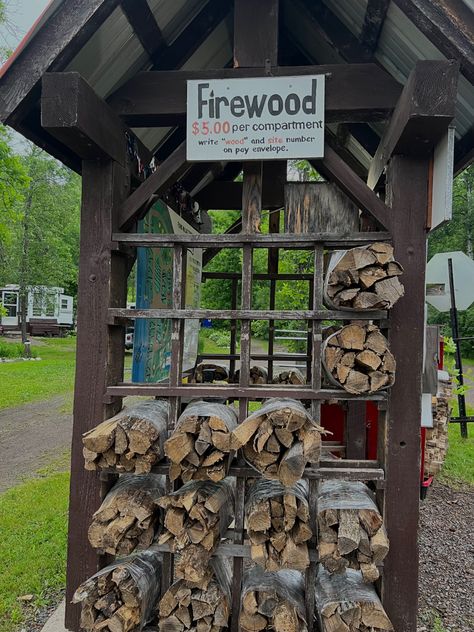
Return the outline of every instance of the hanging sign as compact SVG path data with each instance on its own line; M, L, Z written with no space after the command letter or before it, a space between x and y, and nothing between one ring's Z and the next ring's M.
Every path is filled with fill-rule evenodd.
M187 82L187 161L280 160L324 157L324 100L325 78L323 74L294 77L267 77L221 80L193 80Z

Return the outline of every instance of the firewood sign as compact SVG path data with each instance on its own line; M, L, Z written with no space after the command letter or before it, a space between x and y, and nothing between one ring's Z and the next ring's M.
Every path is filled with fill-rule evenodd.
M308 158L315 158L324 156L324 103L325 75L311 75L311 76L255 78L224 80L195 80L187 82L187 157L188 161L235 160L256 160Z

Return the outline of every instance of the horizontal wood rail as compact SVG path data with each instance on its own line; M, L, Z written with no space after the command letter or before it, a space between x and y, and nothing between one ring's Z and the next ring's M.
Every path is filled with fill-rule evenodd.
M382 391L372 394L356 395L343 390L333 389L317 389L305 388L298 385L284 385L279 384L271 385L241 387L235 383L224 386L218 385L191 385L171 386L160 383L122 383L114 386L109 386L106 390L107 396L120 396L177 397L191 398L200 397L213 397L223 399L230 399L247 398L253 401L264 398L281 397L288 397L305 400L354 400L386 402L388 393Z
M388 315L386 310L354 310L350 311L334 310L211 310L190 308L186 309L141 309L109 308L108 313L108 325L121 324L120 320L141 319L202 319L225 320L310 320L314 321L363 319L368 320L386 320Z
M192 235L174 234L152 234L114 233L111 241L130 246L143 247L166 247L171 248L175 245L180 245L188 247L237 248L248 244L257 247L309 248L315 244L321 243L328 247L344 248L382 241L390 241L391 237L389 232L360 232L344 234L318 233L290 234L228 234L196 234Z

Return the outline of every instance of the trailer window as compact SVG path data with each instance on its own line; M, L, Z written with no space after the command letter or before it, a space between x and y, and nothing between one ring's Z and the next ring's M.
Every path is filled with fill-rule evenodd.
M41 292L34 292L33 295L33 304L32 313L33 317L40 317L42 316L43 306L43 296Z
M46 317L52 317L56 315L56 298L54 294L46 294L46 306L45 313Z
M18 302L17 304L18 299L18 295L15 293L8 292L10 293L5 292L3 295L3 305L7 312L7 317L13 317L13 318L17 316Z
M63 298L62 300L61 298L61 310L67 310L68 308L68 300Z

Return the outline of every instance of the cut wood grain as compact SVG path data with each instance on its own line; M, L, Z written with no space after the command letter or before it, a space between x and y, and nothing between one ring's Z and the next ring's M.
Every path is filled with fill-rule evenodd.
M448 446L448 426L451 413L451 409L450 400L452 395L453 385L451 380L445 381L439 380L437 393L432 399L433 428L426 428L425 454L424 465L424 475L426 478L437 475L441 469L446 457Z
M161 400L148 400L130 408L125 408L118 414L102 423L83 435L83 452L85 460L85 469L90 470L113 469L118 472L133 472L138 474L150 472L153 465L163 457L163 444L166 438L169 409L168 402Z
M175 576L197 586L205 587L211 573L209 562L220 541L233 519L234 513L234 479L226 479L218 482L188 482L176 492L161 497L158 502L165 511L163 531L159 538L159 544L169 543L172 550L181 553L175 564Z
M267 371L264 367L256 366L250 366L249 377L249 384L264 384L268 383L268 375ZM240 381L240 370L238 369L235 373L232 382L238 384Z
M275 571L283 568L299 570L305 570L309 565L308 541L313 536L309 523L308 492L308 486L306 481L300 481L289 487L285 487L278 481L258 479L249 490L245 506L245 512L247 531L251 546L251 556L254 561L268 571Z
M189 379L189 383L196 383L228 381L229 377L229 373L227 368L223 366L211 363L202 363L197 365L192 374L191 378Z
M292 369L294 370L286 371L282 372L272 380L274 384L275 383L288 384L302 385L306 383L305 379L302 373L297 369Z
M318 510L317 518L319 533L318 545L320 562L329 573L343 573L348 568L360 570L364 581L368 583L376 581L379 576L378 566L388 554L389 544L382 518L368 487L361 482L337 481L324 481L319 485L317 506Z
M380 242L344 251L334 252L330 261L326 277L324 291L325 302L328 307L338 309L390 309L404 293L404 289L398 278L403 272L402 266L394 260L393 248L389 243Z
M100 630L104 632L126 632L138 630L149 618L158 601L160 589L162 556L158 553L148 550L106 567L79 586L74 595L73 602L82 604L80 625L82 629L92 632Z
M164 445L164 452L171 462L170 473L171 480L181 479L184 483L193 480L209 480L218 481L223 479L227 475L233 455L231 447L231 431L237 427L237 416L234 409L218 403L198 401L191 403L179 417L176 428Z
M317 463L320 457L321 439L324 429L315 423L309 413L299 401L288 399L270 399L256 412L251 415L233 431L231 443L233 449L243 448L244 459L268 479L279 480L283 485L290 486L301 478L307 463Z
M323 345L323 365L331 383L351 393L357 394L378 392L378 390L392 386L395 380L395 374L396 366L395 359L388 348L388 341L375 324L363 324L360 320L345 326L329 335Z

